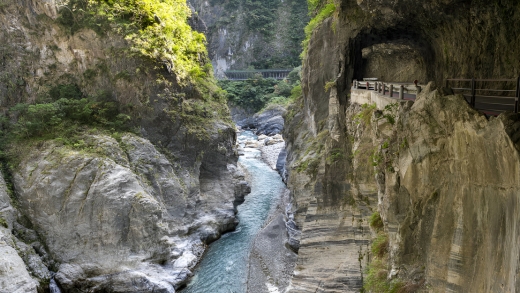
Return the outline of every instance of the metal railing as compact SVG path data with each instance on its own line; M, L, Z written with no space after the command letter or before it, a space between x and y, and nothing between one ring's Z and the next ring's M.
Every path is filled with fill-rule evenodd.
M520 86L520 77L513 79L474 79L452 78L446 79L445 87L451 87L454 93L461 94L472 107L476 109L491 115L497 115L502 112L509 111L519 112Z
M388 82L378 81L374 78L364 78L363 81L353 80L353 89L359 89L372 90L382 94L383 95L387 95L392 99L397 93L397 98L403 100L415 100L417 94L421 92L422 87L415 82L413 83L408 83Z
M263 78L273 78L278 80L285 79L293 69L268 69L266 70L229 70L224 72L227 79L232 80L245 80L258 78L260 76Z

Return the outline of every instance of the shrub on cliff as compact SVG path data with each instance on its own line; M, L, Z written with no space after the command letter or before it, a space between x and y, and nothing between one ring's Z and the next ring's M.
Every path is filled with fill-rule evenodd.
M317 26L322 23L325 19L329 17L336 11L336 7L334 3L330 3L330 1L321 6L321 8L318 12L317 10L320 5L321 1L317 0L308 0L309 10L309 14L315 15L310 21L304 29L305 33L305 38L302 43L303 49L301 56L303 58L307 53L308 46L312 33Z
M371 216L369 220L369 223L370 227L379 232L380 231L384 228L384 224L381 217L379 212L374 212Z
M67 5L61 7L59 21L74 33L83 27L89 27L102 35L107 30L114 29L125 36L131 43L133 52L150 58L163 65L170 71L175 74L179 83L184 84L189 81L196 82L211 75L212 71L211 64L207 59L207 53L205 45L205 36L201 33L192 30L187 21L191 15L191 11L184 0L127 0L123 1L105 0L70 0Z
M49 96L34 104L29 104L21 103L10 109L11 116L15 118L15 123L8 126L16 139L25 139L50 135L57 135L60 131L68 128L73 129L73 125L87 125L116 130L120 130L125 128L125 122L131 118L127 115L120 113L118 103L105 93L89 97L83 95L75 85L58 85L49 90Z

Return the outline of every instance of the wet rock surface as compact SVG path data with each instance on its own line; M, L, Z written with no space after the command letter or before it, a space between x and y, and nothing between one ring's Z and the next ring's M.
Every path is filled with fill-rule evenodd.
M259 135L273 136L282 133L284 126L284 120L283 116L286 112L285 108L281 106L273 106L269 108L253 115L250 113L246 114L247 112L238 108L234 108L236 109L232 112L236 112L233 118L237 126L243 129L254 129L256 134Z
M275 106L267 109L260 113L255 114L253 117L256 130L256 134L264 134L269 136L283 133L282 132L284 127L284 121L283 116L287 110L283 107L279 106Z

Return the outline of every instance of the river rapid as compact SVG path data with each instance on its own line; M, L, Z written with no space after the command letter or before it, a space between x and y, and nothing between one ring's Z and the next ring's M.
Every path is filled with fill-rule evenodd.
M249 176L251 188L251 193L246 196L244 203L239 206L237 217L240 222L235 231L225 234L218 240L210 245L194 273L194 276L182 293L245 293L247 289L249 254L256 235L260 231L273 207L278 203L285 187L278 173L261 160L260 150L251 148L245 148L245 154L239 158L239 162L245 169ZM245 141L258 139L251 131L243 131L238 137L239 143L244 146Z

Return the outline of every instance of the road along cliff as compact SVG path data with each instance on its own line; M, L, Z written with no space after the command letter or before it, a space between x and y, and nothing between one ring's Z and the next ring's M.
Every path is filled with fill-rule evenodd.
M302 98L286 111L284 137L287 143L288 185L294 197L296 222L302 231L298 261L288 292L358 292L363 289L374 292L387 292L392 290L419 291L477 292L516 291L520 287L516 282L518 258L513 238L517 240L515 204L518 194L517 114L504 114L496 118L489 118L471 109L461 96L449 95L450 91L443 89L444 79L453 76L468 76L487 78L510 78L518 76L518 60L506 60L520 39L511 29L519 20L510 11L519 11L518 2L505 0L501 6L481 1L436 1L426 4L415 1L334 1L317 3L302 67ZM355 97L351 89L352 80L372 76L386 81L409 82L412 76L424 85L430 80L435 82L418 97L414 104L399 101L382 103L368 98Z

